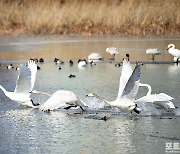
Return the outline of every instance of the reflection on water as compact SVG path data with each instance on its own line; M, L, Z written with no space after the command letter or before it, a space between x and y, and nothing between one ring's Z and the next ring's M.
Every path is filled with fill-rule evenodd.
M147 38L75 38L68 38L46 37L20 37L8 38L8 36L5 40L0 39L0 60L27 60L31 58L39 58L43 57L47 61L52 61L56 57L57 57L65 61L69 61L71 59L76 61L80 58L83 59L87 59L88 55L95 52L100 54L106 62L110 58L110 54L104 51L108 47L114 46L120 50L120 54L116 56L115 60L118 61L122 60L128 52L130 55L130 61L152 61L151 55L144 54L147 48L156 48L161 51L162 54L155 57L155 61L172 61L173 59L171 55L169 55L166 49L168 44L173 43L176 45L176 48L180 48L179 46L180 39L176 38L177 39L158 38L160 39L154 38L155 39Z

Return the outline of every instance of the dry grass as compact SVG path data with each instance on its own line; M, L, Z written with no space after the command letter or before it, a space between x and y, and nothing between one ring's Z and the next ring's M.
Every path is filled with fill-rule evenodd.
M74 35L180 35L180 1L178 0L110 0L42 0L1 0L0 3L0 33L7 34L58 34L65 35L63 34Z

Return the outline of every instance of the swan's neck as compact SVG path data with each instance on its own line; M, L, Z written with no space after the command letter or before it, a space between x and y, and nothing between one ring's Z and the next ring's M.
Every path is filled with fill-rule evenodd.
M151 95L152 89L150 85L149 84L145 84L139 83L139 86L143 86L148 88L148 91L146 95L149 96L147 95Z
M45 92L40 91L36 90L32 90L32 93L39 94L43 94L48 96L52 96L51 95Z
M10 92L6 91L6 89L0 85L0 89L3 91L6 96L8 96L8 93Z
M81 99L78 97L77 97L81 103L85 106L88 106L86 102L85 102Z

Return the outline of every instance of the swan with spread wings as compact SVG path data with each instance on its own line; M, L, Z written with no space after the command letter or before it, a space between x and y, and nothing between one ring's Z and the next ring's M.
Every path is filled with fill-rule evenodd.
M95 97L100 99L105 102L111 105L112 106L127 110L131 111L131 112L133 111L139 114L141 110L137 105L135 102L135 98L137 94L139 86L140 78L140 64L137 64L135 67L134 72L132 69L129 62L125 60L123 60L123 64L120 78L119 89L118 95L115 101L109 101L102 98L94 93L91 93L86 96L93 97Z
M0 85L0 88L8 98L21 104L24 105L31 107L35 107L37 105L35 104L34 104L30 96L34 86L37 70L37 66L34 61L30 60L27 64L21 64L18 77L17 79L16 86L14 92L10 92L6 90L3 86Z

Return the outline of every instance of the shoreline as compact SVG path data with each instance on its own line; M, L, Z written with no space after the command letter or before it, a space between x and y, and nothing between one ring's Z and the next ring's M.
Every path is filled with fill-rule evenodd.
M47 37L52 38L50 37L55 38L72 38L70 37L75 38L180 38L180 35L179 34L175 34L159 35L155 35L151 34L145 35L137 35L131 34L125 35L121 34L121 35L116 34L110 35L102 35L90 34L92 35L86 34L62 34L64 35L58 34L36 34L22 33L24 34L20 33L4 33L0 32L0 38L3 37L45 37L45 38Z

